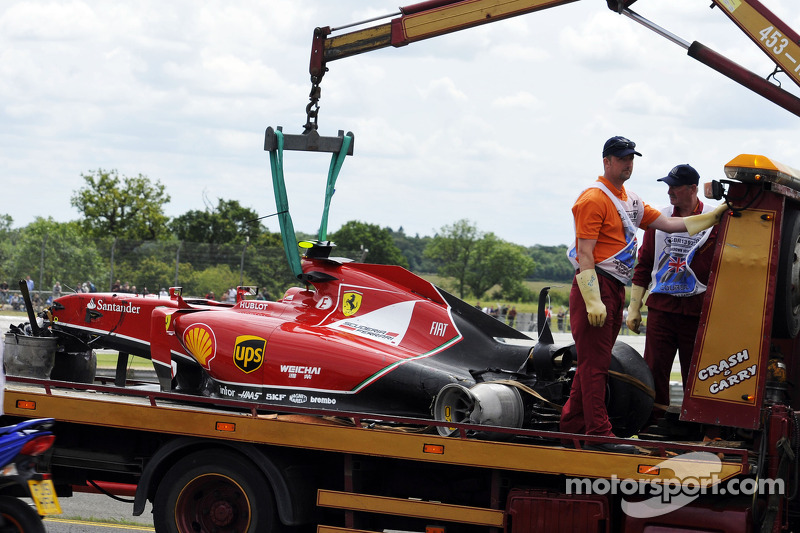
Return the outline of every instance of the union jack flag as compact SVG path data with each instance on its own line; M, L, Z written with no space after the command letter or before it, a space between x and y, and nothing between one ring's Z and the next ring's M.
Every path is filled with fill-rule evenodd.
M687 264L685 259L680 257L670 256L668 263L668 269L672 271L679 272L685 271Z

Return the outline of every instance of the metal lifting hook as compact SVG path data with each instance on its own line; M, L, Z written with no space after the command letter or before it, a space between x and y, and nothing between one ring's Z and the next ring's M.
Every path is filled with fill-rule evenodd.
M321 96L321 88L319 84L320 80L312 80L312 85L309 97L309 102L306 107L307 121L304 127L303 133L307 134L318 129L319 100Z

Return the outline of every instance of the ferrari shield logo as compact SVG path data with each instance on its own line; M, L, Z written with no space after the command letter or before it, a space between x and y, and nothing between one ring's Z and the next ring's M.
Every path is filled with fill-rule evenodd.
M362 295L360 292L352 291L344 292L342 307L342 313L347 317L355 315L360 308L362 300Z

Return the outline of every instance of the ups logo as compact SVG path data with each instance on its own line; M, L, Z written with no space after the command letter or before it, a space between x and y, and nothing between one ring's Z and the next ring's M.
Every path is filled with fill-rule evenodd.
M263 363L267 340L260 337L248 335L237 336L234 348L233 359L234 365L245 373L250 373L258 369Z

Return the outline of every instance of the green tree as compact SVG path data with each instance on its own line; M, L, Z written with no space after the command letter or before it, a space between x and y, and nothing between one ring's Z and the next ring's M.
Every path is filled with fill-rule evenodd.
M553 246L534 245L534 246L527 248L527 254L533 259L536 264L536 268L533 274L533 279L537 280L570 282L574 274L574 268L566 257L567 245Z
M523 280L533 272L535 263L527 254L524 247L501 240L492 233L487 233L476 244L470 267L466 274L466 282L474 296L480 298L495 285L501 285L503 298L517 300L526 295Z
M403 227L400 227L397 231L387 228L391 235L395 244L407 260L410 270L417 273L432 273L437 271L438 265L424 254L425 249L432 238L428 236L420 237L419 234L412 237L405 234Z
M222 244L227 243L243 243L248 240L254 240L266 230L258 221L258 214L252 209L241 206L238 201L218 199L217 207L208 207L204 210L192 210L173 219L170 224L171 231L181 240L197 242Z
M6 234L12 230L13 219L10 215L6 214L2 214L0 217L0 235Z
M280 234L265 232L249 244L245 257L244 268L247 278L253 280L249 284L258 286L270 295L270 299L279 299L289 287L295 286L299 283L291 271L284 251Z
M120 176L116 170L107 171L100 169L82 176L87 185L75 192L71 199L71 204L80 211L83 216L82 224L87 233L93 237L113 237L131 239L156 239L166 234L166 225L168 218L163 212L164 207L170 200L170 196L165 193L165 188L158 180L154 183L148 178L140 174L135 177Z
M135 271L131 273L130 277L136 282L138 290L142 292L146 290L150 293L157 293L160 289L169 287L174 284L175 270L174 264L167 263L153 256L144 257L137 263Z
M15 242L19 235L19 230L12 229L13 219L9 214L0 215L0 270L5 277L9 271L6 267L6 263L9 261L13 254L15 246ZM0 281L4 281L9 282L9 279L1 280Z
M195 273L192 285L189 289L197 296L203 296L210 291L214 292L215 300L221 300L230 288L238 286L240 279L240 275L238 271L233 271L228 265L220 264ZM245 285L251 284L246 280Z
M405 257L395 243L389 228L382 228L378 225L355 221L349 221L329 237L340 249L350 251L367 250L364 261L368 263L377 264L397 265L408 268L409 264Z
M454 278L457 293L463 300L469 293L480 299L491 287L500 284L504 291L512 295L522 294L522 280L533 272L534 262L526 254L523 247L499 239L492 233L483 233L467 219L461 219L451 226L444 226L425 249L425 255L440 262L439 275Z
M443 226L440 230L431 240L425 250L425 256L441 263L437 272L442 276L454 278L459 297L463 299L468 291L467 277L475 250L477 241L483 236L472 222L466 219L462 219L449 226Z
M37 217L33 222L20 230L10 256L4 260L3 270L10 275L9 284L16 289L18 280L30 275L34 282L37 290L50 290L55 281L60 281L65 290L76 287L86 281L96 281L104 270L103 263L93 243L85 238L77 222L59 223L50 218Z

